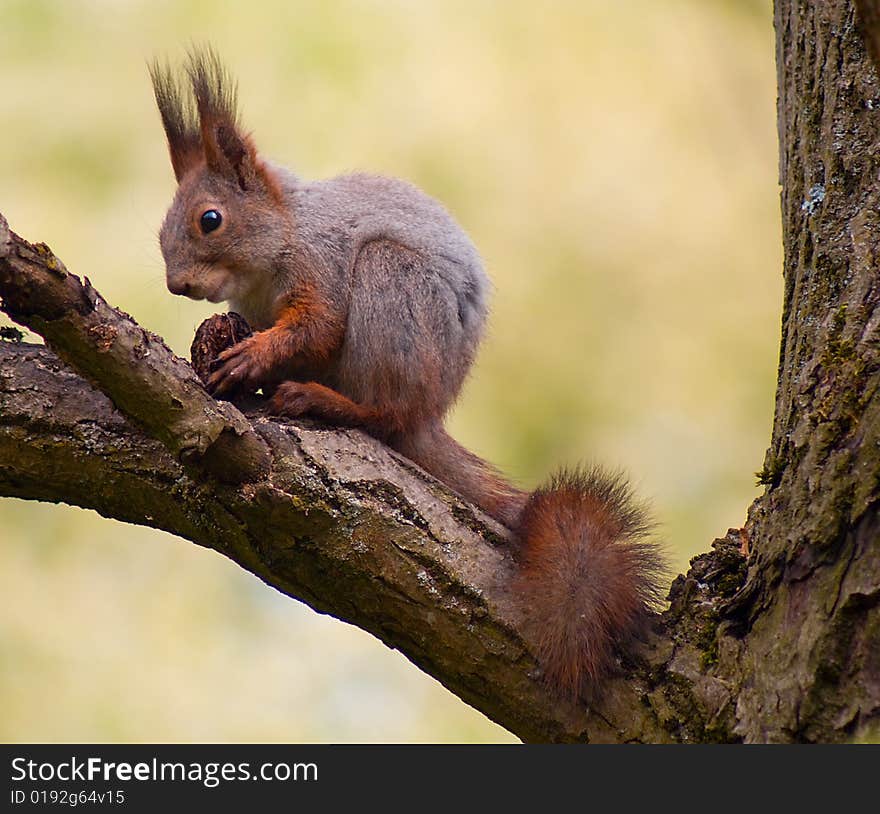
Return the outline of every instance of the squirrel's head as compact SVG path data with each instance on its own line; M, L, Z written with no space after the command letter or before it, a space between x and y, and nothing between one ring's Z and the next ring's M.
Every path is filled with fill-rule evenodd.
M179 186L160 230L160 243L166 266L167 286L172 293L215 302L246 299L251 292L262 289L271 281L276 259L285 247L291 217L276 175L260 158L250 136L243 132L237 122L236 88L213 49L191 51L184 81L178 82L170 69L154 61L150 67L153 88L167 138L171 162Z

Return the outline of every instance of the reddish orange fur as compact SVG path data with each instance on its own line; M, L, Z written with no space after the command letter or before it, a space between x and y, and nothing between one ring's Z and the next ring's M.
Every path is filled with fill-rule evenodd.
M284 194L279 180L263 160L259 156L257 149L250 134L243 138L254 163L255 170L271 199L278 207L283 209L284 205Z
M294 372L300 375L322 369L342 341L344 326L312 286L301 285L282 307L272 328L254 334L221 354L217 360L222 366L209 378L208 386L217 396L238 387L254 389L263 385L269 386Z
M341 321L313 287L301 284L282 307L270 332L277 336L280 344L289 343L291 334L295 334L297 347L295 352L307 364L324 366L341 343L345 328Z
M313 382L304 383L292 381L287 381L280 384L271 400L270 409L273 414L294 417L305 415L319 416L324 420L337 425L361 427L376 434L382 431L383 423L381 417L374 412L355 403L341 394L323 385Z
M651 524L646 509L635 501L624 478L596 469L558 473L549 484L532 494L521 515L518 529L522 544L520 573L515 586L530 614L529 627L538 647L538 655L548 681L573 696L593 687L610 671L615 648L624 645L643 630L649 612L656 609L662 597L663 558L656 543L650 538Z

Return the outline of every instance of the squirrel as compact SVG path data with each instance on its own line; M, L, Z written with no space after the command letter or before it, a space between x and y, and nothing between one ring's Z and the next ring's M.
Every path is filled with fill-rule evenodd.
M624 477L594 467L563 471L530 495L507 482L496 469L457 443L445 430L442 419L458 395L476 353L487 316L490 283L473 244L444 206L406 181L360 173L309 182L261 156L237 117L237 86L213 48L192 49L183 76L155 60L148 66L178 188L159 232L168 288L174 294L228 304L246 319L255 332L219 355L206 387L216 398L263 389L270 413L286 417L308 416L339 426L359 428L397 451L514 532L517 575L511 587L527 612L527 629L545 680L566 696L587 697L611 671L615 652L640 635L651 612L659 606L664 564L645 505L636 500Z

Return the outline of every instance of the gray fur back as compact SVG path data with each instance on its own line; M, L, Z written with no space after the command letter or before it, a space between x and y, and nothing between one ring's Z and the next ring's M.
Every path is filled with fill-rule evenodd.
M473 244L443 206L405 181L363 174L355 174L305 184L290 177L285 189L293 200L297 235L296 245L309 247L312 276L320 265L320 280L335 288L334 297L347 311L347 332L338 360L324 382L361 404L408 413L398 417L406 426L443 415L455 398L473 360L487 315L489 282Z

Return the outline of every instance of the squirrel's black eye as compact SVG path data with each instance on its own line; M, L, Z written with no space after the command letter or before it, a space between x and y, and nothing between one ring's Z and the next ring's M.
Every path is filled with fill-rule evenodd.
M222 217L219 211L211 209L204 212L200 218L200 226L201 230L205 235L217 229L222 224Z

